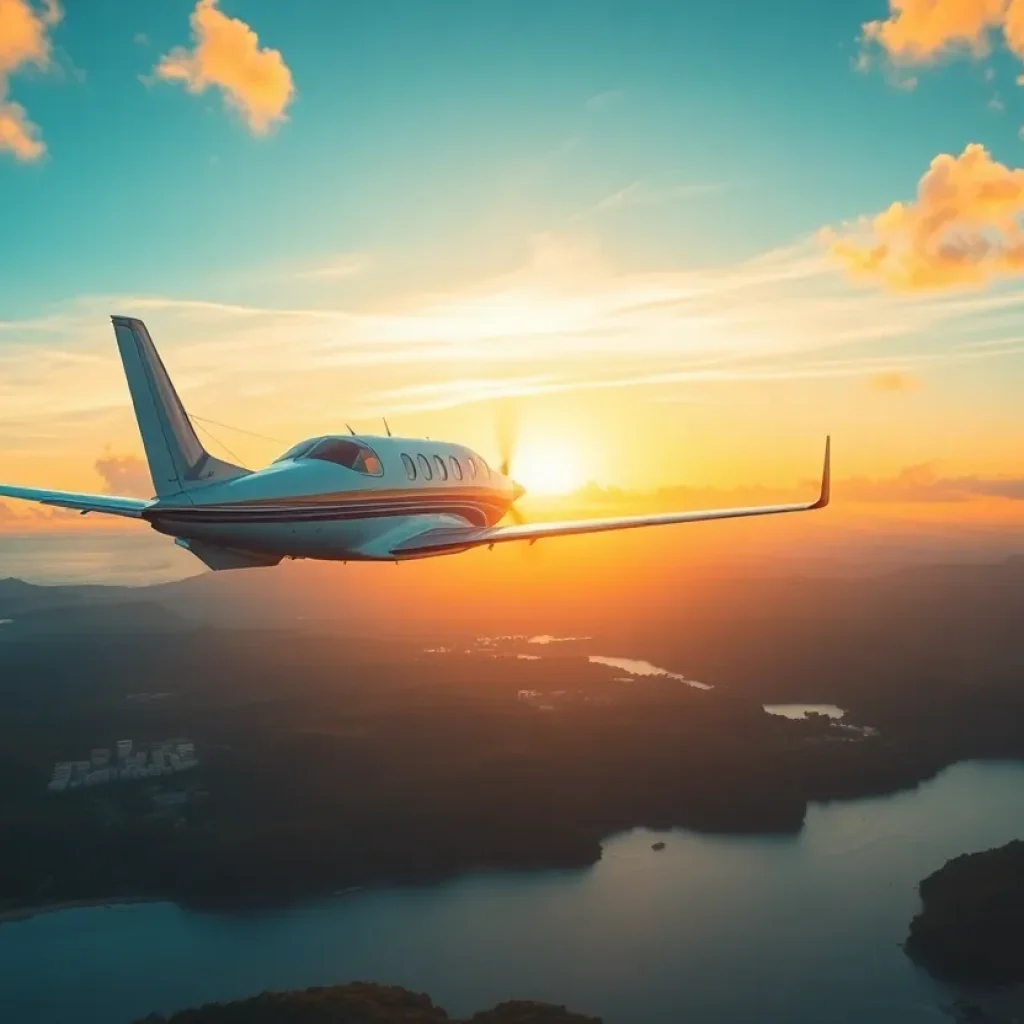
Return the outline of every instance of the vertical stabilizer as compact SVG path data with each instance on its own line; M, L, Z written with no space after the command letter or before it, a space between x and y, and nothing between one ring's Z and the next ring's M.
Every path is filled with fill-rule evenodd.
M156 495L162 497L179 494L199 485L246 475L248 470L217 459L206 451L198 438L143 322L134 318L114 315L112 321Z

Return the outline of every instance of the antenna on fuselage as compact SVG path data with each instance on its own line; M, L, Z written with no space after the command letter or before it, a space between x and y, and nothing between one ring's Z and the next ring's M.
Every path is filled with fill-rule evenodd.
M386 432L388 437L392 437L392 433L388 424L386 417L382 417Z
M351 435L355 436L356 433L351 426L347 423L345 424Z

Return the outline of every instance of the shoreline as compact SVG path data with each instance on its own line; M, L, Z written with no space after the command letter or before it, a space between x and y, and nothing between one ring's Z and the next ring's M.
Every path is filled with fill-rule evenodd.
M157 896L123 896L121 897L95 898L86 898L30 905L0 910L0 924L20 922L36 916L63 911L139 903L172 902L165 897Z

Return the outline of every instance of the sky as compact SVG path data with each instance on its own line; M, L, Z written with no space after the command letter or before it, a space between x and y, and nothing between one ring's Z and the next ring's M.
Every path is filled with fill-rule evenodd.
M342 431L380 432L385 415L396 433L459 440L493 458L500 409L513 408L521 436L515 469L525 484L583 486L620 508L642 492L687 500L812 493L825 434L834 436L835 503L878 519L1017 524L1024 492L1024 289L1024 92L1024 0L737 0L729 5L625 0L338 0L290 5L261 0L0 0L0 479L32 486L148 494L138 438L108 318L113 312L144 317L211 451L261 466L303 436ZM48 529L67 520L15 505L0 506L0 532Z

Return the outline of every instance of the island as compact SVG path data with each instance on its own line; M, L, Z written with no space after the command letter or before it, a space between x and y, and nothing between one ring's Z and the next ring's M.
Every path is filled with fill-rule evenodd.
M417 993L398 987L359 982L344 985L278 992L268 992L237 1002L210 1004L176 1013L169 1018L153 1013L135 1024L268 1024L286 1020L291 1024L437 1024L603 1024L600 1018L570 1012L565 1007L528 1001L509 1001L460 1021L451 1017L425 994Z
M1024 841L1016 840L1004 846L982 852L958 856L924 879L918 886L923 908L911 923L904 950L919 964L935 976L947 981L975 985L1006 985L1024 982Z
M608 836L644 828L654 844L674 829L733 835L796 835L811 803L885 794L915 786L957 761L979 757L1024 758L1024 692L1019 685L1019 620L1024 611L1024 559L963 578L950 574L852 587L832 579L826 588L746 585L730 593L716 627L704 598L683 616L671 601L643 639L633 636L617 599L615 622L583 628L553 612L527 626L519 612L486 634L470 626L468 604L453 623L420 636L403 615L380 616L355 593L329 602L306 575L253 587L250 575L215 574L151 588L43 587L0 579L0 898L0 925L31 913L138 899L169 900L186 907L234 913L331 898L362 888L428 884L474 872L587 869L599 861ZM629 676L593 652L642 656L710 682L703 690L667 676ZM764 709L780 701L836 704L844 718L790 719ZM920 639L910 658L892 659L912 625ZM943 673L946 665L978 664L977 674ZM303 616L338 608L333 626ZM818 611L839 608L844 614L818 622Z

